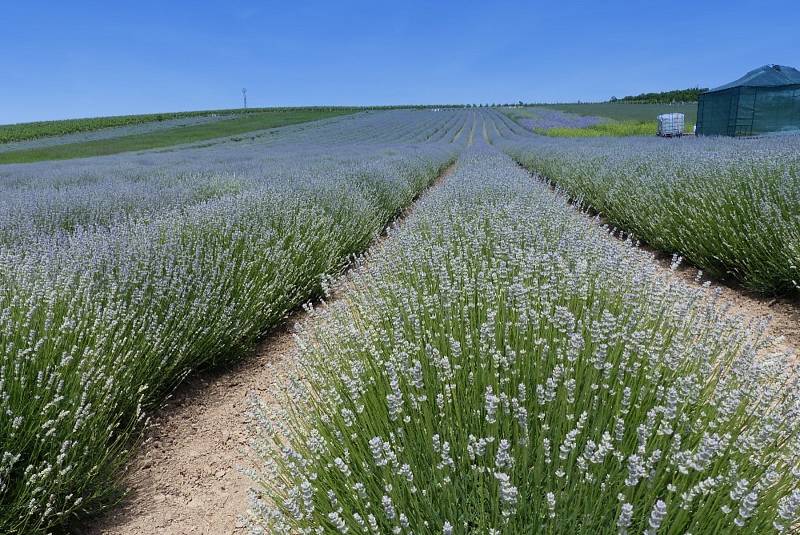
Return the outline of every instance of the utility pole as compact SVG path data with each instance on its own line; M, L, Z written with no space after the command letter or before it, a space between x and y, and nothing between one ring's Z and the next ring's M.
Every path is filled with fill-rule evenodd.
M246 88L242 88L241 93L242 91L244 109L247 109L247 90Z

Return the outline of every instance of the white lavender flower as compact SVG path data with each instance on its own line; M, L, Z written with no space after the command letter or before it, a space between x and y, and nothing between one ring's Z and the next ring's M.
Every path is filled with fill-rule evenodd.
M513 462L513 458L510 454L510 450L511 446L509 441L506 439L502 439L499 443L495 458L495 467L497 470L501 470L512 467Z
M621 505L620 513L617 519L616 526L617 524L619 535L626 535L631 524L633 513L633 505L626 502Z
M348 532L349 530L339 512L338 511L334 511L328 514L328 518L337 530L338 532L343 534Z
M386 518L391 521L396 518L396 512L392 501L390 497L385 494L382 498L381 502Z
M508 474L501 472L495 472L495 477L499 483L500 502L502 507L503 515L508 516L515 512L518 500L519 491L511 482L510 476Z
M657 500L652 509L648 521L648 528L645 532L649 535L655 535L662 523L667 511L667 507L665 502L661 500Z
M497 410L500 400L498 397L493 394L493 390L491 385L486 387L485 398L485 417L487 423L491 424L496 422L496 418Z
M744 527L747 521L753 514L758 502L758 497L755 492L751 492L741 498L738 517L733 522L739 527Z

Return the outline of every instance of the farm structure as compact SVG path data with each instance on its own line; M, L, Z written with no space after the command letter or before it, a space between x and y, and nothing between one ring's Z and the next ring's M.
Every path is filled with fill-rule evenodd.
M705 135L748 136L770 133L800 130L800 72L795 68L777 65L765 65L751 71L736 81L717 87L700 95L698 103L697 134Z

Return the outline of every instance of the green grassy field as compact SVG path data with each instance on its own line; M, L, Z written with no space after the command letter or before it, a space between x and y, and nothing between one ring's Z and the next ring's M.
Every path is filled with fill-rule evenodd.
M111 116L45 121L0 125L0 144L30 140L76 133L84 133L112 127L127 126L178 119L197 117L243 115L281 111L297 111L304 108L235 108L231 109L203 110L190 111ZM324 109L309 107L307 110Z
M655 135L657 131L657 124L656 117L663 113L683 113L685 117L685 132L691 132L696 121L697 111L697 103L664 104L607 103L573 103L565 104L542 105L547 108L579 115L588 116L604 117L612 120L612 122L580 128L572 128L566 127L560 128L536 129L537 133L553 137L592 137L611 136L618 137Z
M124 152L152 149L235 135L250 132L354 113L356 109L309 109L287 109L254 113L238 118L190 126L178 127L142 134L29 149L0 153L0 163L26 163L47 160L56 160L108 155Z
M591 137L612 136L616 137L637 136L655 135L657 131L657 123L653 121L639 122L641 121L626 120L628 121L617 121L593 125L582 128L573 128L563 127L544 129L534 129L537 133L553 137ZM688 125L688 131L691 131L692 125Z
M636 121L640 122L655 121L656 116L663 113L685 113L687 125L696 123L697 111L697 103L669 104L645 104L623 103L571 103L569 104L549 104L544 107L577 114L604 117L620 121Z
M229 115L264 112L270 110L262 108L263 109L238 109L208 110L129 115L83 118L34 122L0 125L0 143L17 142L76 133L89 132L111 127L126 126L176 119L217 115L225 116Z

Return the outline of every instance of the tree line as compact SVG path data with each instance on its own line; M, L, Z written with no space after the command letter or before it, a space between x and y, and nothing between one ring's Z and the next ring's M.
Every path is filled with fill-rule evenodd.
M708 88L693 87L685 89L657 92L643 93L636 95L631 95L620 98L612 96L609 102L645 103L652 104L662 104L676 102L693 102L697 101L700 94L708 90Z

